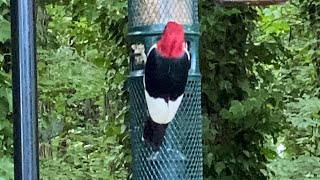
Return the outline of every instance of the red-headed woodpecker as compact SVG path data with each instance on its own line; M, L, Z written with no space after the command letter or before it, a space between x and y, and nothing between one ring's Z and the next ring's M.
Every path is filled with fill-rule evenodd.
M165 133L168 123L172 121L181 103L184 93L190 67L190 55L188 52L184 37L184 30L182 25L174 22L168 22L159 41L151 47L147 55L147 60L145 66L145 72L143 81L144 83L146 102L150 117L145 121L143 139L151 143L158 148L162 143L164 139Z

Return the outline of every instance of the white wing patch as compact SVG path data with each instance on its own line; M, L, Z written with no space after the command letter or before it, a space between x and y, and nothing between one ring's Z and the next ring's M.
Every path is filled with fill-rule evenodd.
M166 123L168 119L169 112L168 103L166 103L164 99L160 98L155 98L151 97L147 91L146 92L146 88L144 91L147 104L148 111L150 116L153 121L159 124L166 124ZM145 88L145 77L143 77L143 82Z
M184 95L183 93L182 95L178 97L175 101L170 101L170 100L168 101L169 105L168 107L169 109L169 113L167 123L171 122L175 116L180 105Z
M151 117L153 121L159 124L167 124L169 113L168 103L166 103L164 99L160 98L156 98L150 97L147 91L145 89L145 94L148 110Z

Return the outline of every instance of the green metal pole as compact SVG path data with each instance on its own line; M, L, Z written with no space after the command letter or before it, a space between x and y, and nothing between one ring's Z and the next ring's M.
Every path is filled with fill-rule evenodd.
M130 75L129 79L130 109L130 122L131 138L133 157L133 178L136 180L186 180L202 180L202 128L201 105L201 77L199 69L198 54L199 39L198 4L198 0L128 0L129 16L129 45L132 50L132 54L130 57ZM165 140L158 153L157 153L146 143L141 140L144 124L148 113L144 96L144 91L142 79L143 75L144 61L149 48L159 39L165 26L168 21L175 21L184 25L186 41L190 44L190 51L192 64L189 73L189 77L184 98L175 118L169 125L165 136Z

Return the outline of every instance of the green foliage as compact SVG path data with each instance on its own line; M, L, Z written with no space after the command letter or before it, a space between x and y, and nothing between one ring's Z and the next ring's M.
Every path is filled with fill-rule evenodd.
M13 165L12 157L6 156L2 156L0 160L1 167L0 168L0 180L4 180L13 179L14 166Z
M9 5L9 1L5 0L1 0L0 3L0 165L0 180L13 179L13 161L12 157L13 149L12 119L11 117L12 111L12 92L11 85L10 60L8 41L9 41L11 36L10 32L9 13L10 12Z
M2 43L10 39L11 34L10 33L10 24L8 18L10 10L8 7L9 7L9 1L7 0L1 0L0 3L0 36L0 42L2 42Z
M302 179L315 180L319 179L320 172L319 161L319 157L313 156L302 155L296 158L291 160L287 159L277 159L270 163L269 165L270 169L274 172L276 172L276 176L270 175L271 176L273 180L281 180Z
M245 7L225 9L208 0L199 0L201 35L200 56L203 88L202 99L204 119L204 171L205 179L279 179L316 179L320 176L318 164L319 158L319 114L320 110L319 89L319 65L320 45L319 22L320 2L312 0L293 0L285 5L262 8ZM127 0L111 1L96 0L89 3L83 0L63 1L46 0L38 2L37 13L38 79L41 179L130 179L130 165L131 161L125 117L127 110L127 98L123 88L127 72L127 51L125 39L127 32ZM0 0L0 179L13 179L12 103L9 40L10 40L9 7L9 0ZM287 148L279 155L276 150L279 143Z
M225 9L207 1L201 1L200 11L202 38L200 49L201 70L203 77L203 109L206 115L204 127L204 156L205 162L204 171L206 179L267 179L268 175L268 170L266 164L268 159L272 159L276 157L276 151L265 145L268 136L277 138L282 129L283 121L284 117L282 113L282 109L284 105L282 101L283 95L282 90L284 87L278 86L273 84L275 77L272 70L280 59L277 53L282 53L280 45L275 41L256 41L257 28L255 22L259 19L256 10L249 8L229 9ZM278 48L278 52L273 51Z
M318 114L319 110L319 71L318 67L319 41L320 37L318 32L319 22L314 18L319 18L319 11L320 9L319 2L310 0L303 1L293 0L284 6L262 9L259 14L262 20L258 23L261 29L260 33L259 40L263 40L272 41L272 36L276 36L276 41L281 44L286 53L280 54L283 61L278 63L280 68L272 70L276 78L274 82L278 86L284 86L283 92L285 96L286 108L284 112L287 122L279 143L284 145L285 149L281 158L279 157L268 165L270 169L273 173L269 175L273 179L318 179L319 175L318 159L319 153L318 146L319 132L319 119Z
M128 171L130 159L124 118L127 110L126 99L122 90L126 74L127 52L124 40L124 31L120 32L119 29L126 29L126 23L120 23L125 16L126 1L114 1L114 7L102 1L98 1L89 4L84 1L71 1L60 3L45 3L40 10L39 24L41 28L38 33L43 35L37 42L42 45L38 49L39 95L39 116L41 137L40 139L41 175L43 179L82 179L125 179L129 176ZM106 13L115 14L116 16L106 15ZM48 23L47 19L52 19Z
M129 175L128 171L130 159L128 145L128 137L126 132L125 115L127 111L126 97L123 91L127 64L127 51L124 40L126 29L126 1L113 1L111 7L109 2L99 1L88 3L84 1L42 1L37 8L38 80L39 109L40 151L41 179L126 179ZM11 73L6 73L10 45L7 43L10 38L9 10L8 1L0 1L0 61L1 66L0 73L0 142L1 146L0 153L0 179L13 179L12 146L12 131L11 116L12 110Z

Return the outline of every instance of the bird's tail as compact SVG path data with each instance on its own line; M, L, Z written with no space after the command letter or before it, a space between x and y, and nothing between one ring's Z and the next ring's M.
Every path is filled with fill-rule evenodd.
M145 123L143 136L144 140L148 141L148 142L153 144L156 148L160 148L159 147L162 143L164 139L166 129L168 125L169 124L159 124L155 122L149 117Z

